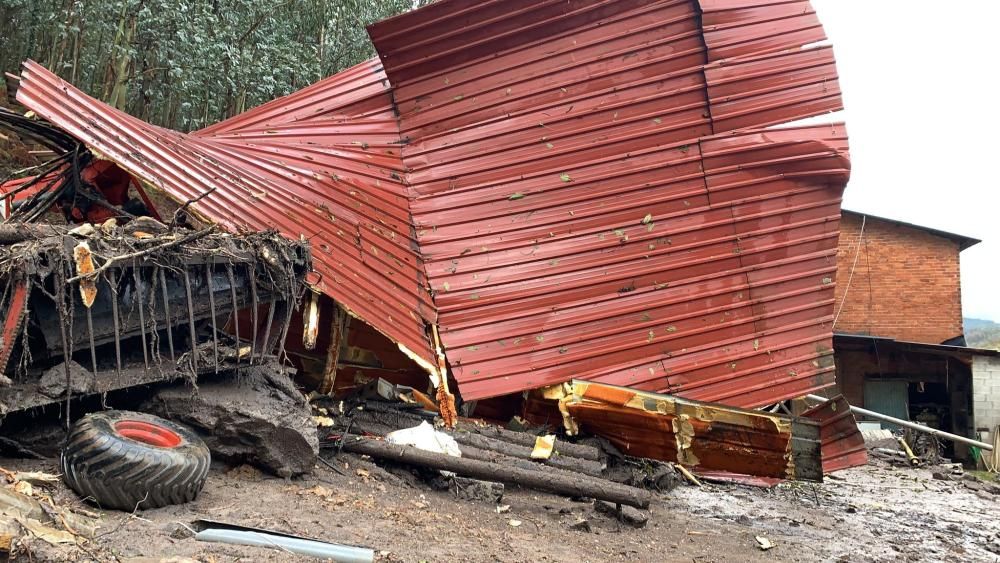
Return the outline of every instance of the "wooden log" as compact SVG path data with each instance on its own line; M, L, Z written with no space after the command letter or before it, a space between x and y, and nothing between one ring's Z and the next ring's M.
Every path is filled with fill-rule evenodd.
M452 472L466 477L517 485L563 495L588 497L648 509L652 496L648 491L581 475L569 477L544 470L530 470L494 463L455 457L424 451L413 447L388 444L382 441L350 435L344 440L343 447L346 451L371 457Z
M338 303L333 304L333 315L331 319L329 332L331 336L330 343L326 353L326 361L322 381L317 391L322 394L331 394L334 389L342 344L346 334L350 318Z
M549 472L564 475L568 478L579 478L582 476L594 477L613 482L613 480L605 478L599 475L591 475L572 469L555 467L555 466L513 457L495 451L482 449L466 445L460 445L463 459L464 458L501 464L513 467L518 467L523 469Z
M598 462L554 454L549 459L537 460L531 458L531 448L525 447L465 431L456 431L449 433L459 444L464 457L467 451L491 452L512 460L524 461L526 465L520 465L526 467L532 465L543 465L567 471L594 477L602 477L604 466ZM363 433L384 436L396 428L359 414L352 426L356 433ZM468 457L485 461L495 461L481 454L477 455L468 455Z
M475 433L487 437L527 447L534 447L536 436L522 432L517 432L490 425L484 426L473 424L463 420L456 429ZM601 452L598 448L581 444L576 444L557 438L554 451L561 455L599 462L603 462L603 457Z
M444 429L443 431L452 433L461 444L457 434L463 432L480 435L490 439L497 440L524 447L534 448L536 436L528 433L513 431L491 425L481 425L475 424L466 419L461 419L455 430ZM391 404L371 401L357 416L365 417L374 422L391 425L411 421L410 426L414 426L427 419L415 413L399 409ZM553 454L604 463L602 452L596 447L572 443L557 437Z
M533 450L534 443L529 447L474 433L464 430L457 430L450 435L461 445L497 452L507 456L524 460L532 460L531 454ZM531 461L534 463L542 463L546 465L597 477L601 477L604 467L602 463L595 461L563 455L558 449L558 439L556 450L548 459Z

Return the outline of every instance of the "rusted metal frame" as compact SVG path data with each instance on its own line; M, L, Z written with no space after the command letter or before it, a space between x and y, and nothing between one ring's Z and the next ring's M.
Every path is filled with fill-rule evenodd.
M141 277L137 260L133 260L133 278L135 286L135 292L133 298L137 306L139 314L140 333L144 364L144 373L148 374L149 368L149 353L147 347L147 342L145 316L143 295L141 285Z
M333 315L330 324L330 335L331 340L326 353L326 361L322 381L317 391L322 394L329 394L333 392L336 380L337 370L342 342L351 318L349 317L339 304L334 303Z
M192 369L197 369L199 358L197 346L197 338L193 308L192 296L190 278L186 267L182 269L183 274L186 297L190 338Z
M175 350L172 332L172 320L171 316L165 271L162 267L157 267L161 289L162 300L165 311L165 322L171 359L172 363L176 364L176 359Z
M261 345L261 358L262 358L273 350L273 345L270 339L272 329L272 325L274 320L276 307L280 305L273 301L268 306L268 311L265 329Z
M252 264L248 268L249 281L251 296L251 309L252 327L250 340L251 344L251 349L250 353L249 364L252 365L256 351L256 345L258 330L258 308L259 304L256 283L256 270Z
M16 281L14 287L2 331L3 347L0 351L0 366L5 374L16 342L16 334L22 324L27 312L27 300L29 293L30 282L22 281Z
M294 308L289 300L284 302L285 312L285 317L281 329L278 344L278 351L277 355L279 363L284 367L285 346ZM289 287L290 295L293 288ZM289 276L293 273L289 272Z
M72 397L71 374L69 362L71 358L69 341L70 337L67 330L69 326L66 311L66 302L59 290L57 289L54 295L57 312L59 318L60 336L63 353L63 365L64 369L66 397L64 406L65 412L66 429L69 430L71 423L70 417L71 413L71 401ZM64 269L60 267L57 274L56 285L57 288L64 287L66 278ZM69 291L70 300L72 303L72 291Z
M108 276L106 280L111 290L114 337L114 342L116 357L116 375L120 377L122 372L121 349L120 337L121 333L121 327L119 317L118 294L118 279L115 273L115 268L108 269Z
M235 284L235 278L232 263L227 263L226 268L228 280L230 288L230 294L232 305L232 310L231 317L233 320L233 325L235 334L236 346L236 373L239 374L240 366L240 352L241 344L239 328L239 320L238 315L239 309Z
M205 264L206 273L207 287L209 296L213 350L214 366L215 373L219 372L218 335L216 321L216 310L214 294L213 274L214 266L214 259Z

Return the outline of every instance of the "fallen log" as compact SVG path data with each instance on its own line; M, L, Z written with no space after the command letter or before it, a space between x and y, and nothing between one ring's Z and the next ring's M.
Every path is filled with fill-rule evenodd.
M490 425L478 425L464 420L456 427L456 431L464 431L526 447L534 448L536 436L522 432L517 432ZM567 457L573 457L596 462L603 462L602 452L596 447L572 443L557 437L554 452Z
M463 418L454 430L440 429L450 434L460 443L466 443L478 447L484 447L481 441L472 441L478 436L499 442L503 442L524 448L529 452L534 448L537 436L522 432L517 432L490 425L477 425ZM408 412L385 404L372 401L354 414L355 420L366 420L374 423L396 428L419 425L423 421L427 419L414 412ZM571 457L594 462L603 466L603 455L597 447L571 443L557 437L554 448L553 456Z
M516 444L463 430L457 430L450 434L461 445L496 452L514 458L525 460L532 460L533 442L531 447ZM557 439L556 451L547 459L531 461L534 463L540 463L554 467L597 477L601 477L604 467L602 463L595 461L563 455L559 448L559 443Z
M542 465L566 471L594 477L602 477L604 466L598 462L554 454L548 459L531 459L531 448L529 448L463 431L445 432L450 435L459 443L463 456L483 461L495 461L504 460L524 462L517 465L525 467ZM356 433L384 436L396 429L385 424L369 420L356 419L352 426Z
M459 475L478 479L522 486L563 495L588 497L645 509L650 505L651 494L647 491L628 486L581 475L566 476L543 470L531 470L494 463L455 457L424 451L413 447L394 445L378 440L356 436L347 436L343 443L343 449L349 452L386 460L453 472Z
M572 478L591 477L612 482L619 482L599 474L593 475L571 468L559 467L530 460L513 457L491 450L482 449L466 445L460 445L463 458L488 462L535 471L543 471Z

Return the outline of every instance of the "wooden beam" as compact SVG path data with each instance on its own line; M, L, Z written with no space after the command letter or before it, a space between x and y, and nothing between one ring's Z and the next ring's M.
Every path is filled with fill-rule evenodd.
M349 326L350 316L338 304L334 303L333 312L330 325L330 343L326 355L326 361L322 381L318 390L322 394L329 394L333 392L339 363L340 351Z

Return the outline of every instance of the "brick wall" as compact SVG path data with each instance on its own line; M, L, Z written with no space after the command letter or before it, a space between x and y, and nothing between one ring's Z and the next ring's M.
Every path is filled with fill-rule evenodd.
M836 308L840 307L846 291L847 297L834 330L838 332L881 336L902 340L937 344L963 334L961 307L959 268L959 246L957 242L919 229L870 217L866 220L853 278L850 274L859 246L862 216L845 212L841 222L836 293Z
M973 359L973 400L974 426L977 430L984 429L988 432L992 432L995 426L1000 424L1000 357L976 356Z

